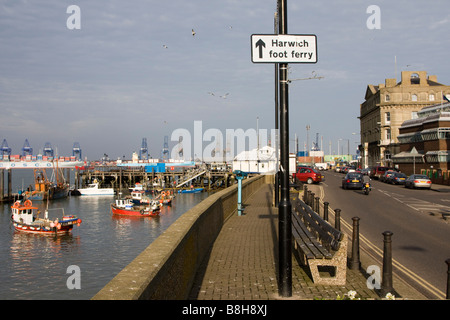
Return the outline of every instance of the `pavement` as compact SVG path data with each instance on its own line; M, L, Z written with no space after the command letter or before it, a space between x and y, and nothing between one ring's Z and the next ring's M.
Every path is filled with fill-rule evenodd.
M284 297L279 295L278 274L278 208L273 205L273 185L264 185L245 202L245 209L241 216L235 214L226 222L212 247L208 256L200 267L189 297L190 300L336 300L352 291L356 291L356 297L365 300L380 300L384 298L379 294L379 290L369 288L367 284L369 276L366 272L368 266L381 265L370 254L361 249L360 254L361 267L358 271L347 268L346 284L341 286L335 285L318 285L313 283L308 267L301 265L293 254L292 261L292 296ZM394 295L396 300L427 300L418 291L394 275L393 280ZM352 235L348 231L342 230L347 234L349 241L348 256L351 256ZM290 196L302 196L302 192ZM450 191L450 187L441 189Z

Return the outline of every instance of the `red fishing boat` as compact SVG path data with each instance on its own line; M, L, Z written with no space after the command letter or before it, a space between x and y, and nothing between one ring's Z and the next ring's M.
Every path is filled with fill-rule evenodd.
M11 218L14 228L18 231L30 233L45 234L51 235L69 233L75 225L79 226L82 221L74 215L68 216L62 216L62 218L57 218L53 220L48 218L48 211L45 211L45 216L42 218L39 217L40 213L39 208L33 205L31 200L27 200L22 203L21 201L17 201L11 206L12 212Z
M150 216L155 216L159 215L160 211L161 204L155 201L150 202L149 204L141 205L137 205L133 203L132 199L117 199L111 206L112 213L116 215L133 216L139 216L143 217Z

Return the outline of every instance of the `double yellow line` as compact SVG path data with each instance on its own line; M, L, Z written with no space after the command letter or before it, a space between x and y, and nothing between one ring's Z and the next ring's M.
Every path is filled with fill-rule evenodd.
M445 293L440 290L412 271L394 259L392 259L393 266L402 272L409 277L418 284L431 293L440 299L445 299ZM383 260L383 250L382 250L372 243L365 237L361 233L359 236L361 242L376 254L376 257L374 257L366 250L364 250L367 254L372 256L376 260ZM343 226L347 229L347 234L352 235L353 231L353 226L348 223L345 220L341 219L341 226ZM320 194L319 199L319 203L323 206L324 191L322 186L319 186ZM329 207L329 211L335 218L335 213L333 209Z

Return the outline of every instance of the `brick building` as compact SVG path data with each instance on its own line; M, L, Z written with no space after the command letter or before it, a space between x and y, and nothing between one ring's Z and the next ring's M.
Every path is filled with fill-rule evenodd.
M446 101L447 102L425 107L417 113L417 118L405 121L399 129L398 141L399 141L400 152L392 157L394 165L407 174L418 173L425 171L435 173L440 176L444 173L448 178L448 173L450 161L449 151L450 149L450 102Z
M385 84L373 85L368 85L366 91L365 100L360 106L360 116L361 144L360 149L362 165L363 168L379 165L393 166L393 156L401 152L398 137L399 133L399 129L405 121L417 118L419 111L428 106L443 102L443 97L450 94L450 87L437 82L437 76L427 76L426 71L403 71L401 74L401 81L397 83L397 79L385 79Z

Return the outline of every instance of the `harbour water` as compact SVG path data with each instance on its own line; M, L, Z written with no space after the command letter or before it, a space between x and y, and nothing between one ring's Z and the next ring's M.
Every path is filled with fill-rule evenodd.
M15 231L10 221L10 204L0 204L0 300L7 300L63 300L83 300L91 298L165 230L181 215L207 197L207 193L178 194L171 205L162 207L159 217L134 218L113 216L109 206L114 200L114 196L93 196L89 197L71 196L66 199L50 201L49 206L49 217L60 216L63 208L66 215L76 214L83 221L79 227L75 226L71 234L56 237L22 233ZM26 185L32 183L32 171L24 173L13 173L13 193L20 189L24 180ZM72 266L79 267L81 288L73 288L71 277L74 273ZM47 203L40 201L33 202L44 211Z

